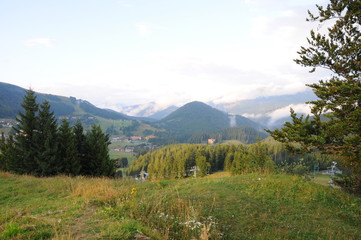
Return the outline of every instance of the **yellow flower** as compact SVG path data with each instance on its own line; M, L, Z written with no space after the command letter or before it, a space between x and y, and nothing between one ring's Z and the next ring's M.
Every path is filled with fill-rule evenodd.
M136 194L137 193L137 189L136 188L132 188L131 193L132 194Z

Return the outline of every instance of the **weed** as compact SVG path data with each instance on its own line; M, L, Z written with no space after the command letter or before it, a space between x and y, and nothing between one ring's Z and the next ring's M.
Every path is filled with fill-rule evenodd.
M10 223L5 226L5 229L2 234L2 238L6 239L10 239L21 233L21 230L18 224L12 223Z

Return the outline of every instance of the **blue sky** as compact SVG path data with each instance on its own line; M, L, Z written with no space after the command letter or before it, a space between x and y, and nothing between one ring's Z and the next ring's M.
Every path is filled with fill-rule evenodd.
M26 88L30 87L39 92L75 97L87 100L98 106L121 110L122 106L155 102L160 105L179 104L195 100L219 103L266 96L300 92L306 88L304 84L314 82L323 77L323 73L309 74L306 69L296 65L292 59L296 58L301 45L305 45L310 29L319 26L305 21L308 9L315 10L315 4L321 4L325 1L290 0L159 0L0 0L0 81L14 84Z

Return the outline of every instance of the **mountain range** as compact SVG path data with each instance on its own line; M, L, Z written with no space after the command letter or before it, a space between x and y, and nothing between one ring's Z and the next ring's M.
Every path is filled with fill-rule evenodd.
M311 90L307 90L298 93L275 96L260 97L253 99L242 100L229 103L221 103L207 102L207 104L219 110L235 115L240 115L248 118L262 125L273 129L281 127L283 123L290 120L290 106L298 113L305 114L309 114L309 107L304 103L317 99L313 92ZM164 107L160 106L153 102L141 105L122 106L122 113L134 116L141 117L152 118L150 119L160 120L164 118L179 108L179 107L173 105Z
M143 105L136 105L123 108L127 112L131 112L138 115L136 117L127 115L113 110L99 108L85 100L78 99L74 97L67 97L48 94L37 93L37 99L40 104L44 99L48 100L56 117L60 117L65 116L69 118L74 118L87 120L87 124L100 123L105 119L114 121L116 120L138 121L136 125L143 124L143 131L148 129L155 133L162 139L168 139L168 142L176 142L203 141L205 137L213 137L216 133L224 138L231 138L231 133L227 129L232 128L232 131L237 133L238 138L246 139L243 135L250 134L259 138L267 137L263 129L268 128L271 119L274 125L281 126L284 120L282 117L276 119L280 122L275 121L272 113L278 111L283 108L303 103L313 99L312 92L305 92L294 95L287 95L272 97L259 98L251 100L246 100L228 104L217 104L198 102L197 101L188 103L180 107L172 106L162 109L154 103ZM15 118L21 109L21 103L26 90L17 86L0 82L0 118ZM106 128L110 127L114 128L109 121ZM104 119L91 121L88 119ZM253 137L250 141L256 141Z

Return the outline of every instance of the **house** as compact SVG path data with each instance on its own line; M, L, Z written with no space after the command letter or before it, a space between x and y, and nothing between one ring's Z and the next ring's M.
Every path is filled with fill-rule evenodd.
M130 146L126 146L124 150L124 151L128 153L133 152L134 152L134 147Z
M143 138L140 136L134 136L130 137L132 141L140 140Z
M208 139L208 144L211 145L215 143L216 141L216 139Z
M147 140L156 138L156 136L152 135L148 136L146 136L145 139Z

